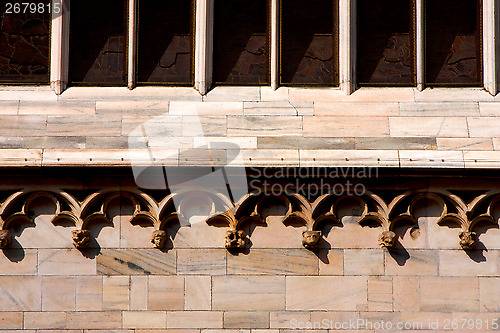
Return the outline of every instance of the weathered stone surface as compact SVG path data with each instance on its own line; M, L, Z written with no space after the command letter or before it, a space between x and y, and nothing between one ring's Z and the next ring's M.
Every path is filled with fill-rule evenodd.
M123 311L123 328L134 329L142 328L143 329L157 329L166 328L166 311Z
M118 329L122 329L122 316L121 311L104 311L102 312L69 312L67 315L67 328L74 329Z
M385 258L386 274L393 276L401 275L410 276L419 276L421 275L434 276L438 274L438 264L439 256L437 250L399 250L395 249L385 253Z
M202 327L205 328L223 328L223 312L215 311L168 311L167 314L167 328L198 328Z
M367 137L363 137L361 138L355 138L355 149L387 150L391 150L395 149L400 150L427 150L436 149L437 145L436 138L428 137L377 137L373 138Z
M103 249L100 255L96 257L97 265L97 270L99 274L108 275L135 275L150 274L157 275L164 274L168 275L176 273L176 254L175 250L164 252L154 249Z
M317 116L313 117L309 116L304 116L303 135L305 137L378 137L389 136L389 123L387 117L354 117L336 116L338 117Z
M271 310L285 310L285 276L214 276L212 279L212 310L232 310L237 311L256 310L260 311Z
M420 287L419 278L414 276L393 276L393 297L394 311L409 312L416 312L420 310Z
M479 285L478 278L456 277L420 277L420 311L453 312L475 312L479 311Z
M343 275L344 269L344 251L340 249L331 249L329 250L325 249L321 249L318 253L320 258L319 263L319 275Z
M327 149L354 149L354 138L332 138L326 137L322 138L312 137L290 136L278 136L274 137L257 137L257 148L262 149L318 149L322 150Z
M393 311L393 282L391 277L377 276L370 276L368 280L368 311Z
M148 304L148 276L130 276L130 310L147 310Z
M41 277L33 276L34 277L26 276L0 276L0 311L41 311L42 279Z
M45 276L42 281L42 311L74 311L76 302L76 282L74 277L67 277Z
M185 276L185 310L211 310L212 292L211 276Z
M24 328L29 329L63 329L67 328L67 316L65 312L51 312L46 311L42 312L25 312L24 317Z
M468 137L467 119L464 117L391 117L389 120L391 137L420 137L424 136L433 137Z
M0 312L0 329L22 329L23 327L23 313L21 312Z
M269 312L251 311L229 311L224 313L224 328L235 328L239 329L250 328L270 328L270 319Z
M497 250L487 250L489 251L474 250L467 253L462 250L439 250L439 275L444 276L498 276L498 264L499 256Z
M103 276L103 310L129 310L130 294L130 278L127 276Z
M401 117L402 116L471 116L475 116L479 115L479 104L476 102L458 102L453 103L431 102L426 102L424 103L419 102L415 103L399 103Z
M103 290L103 284L101 276L77 276L76 279L76 311L98 311L102 310Z
M287 301L286 306L287 310L326 310L349 311L360 311L367 310L367 278L362 276L343 276L339 277L333 276L305 277L300 277L288 276L286 284L286 291Z
M496 277L479 278L480 312L500 312L500 278Z
M384 275L384 252L380 249L345 249L344 252L344 275Z
M281 311L277 312L270 312L270 328L281 328L279 329L287 328L291 328L292 324L291 321L294 320L298 322L307 322L311 320L311 313L308 311Z
M148 310L154 311L163 310L184 310L184 277L178 276L149 276L148 293Z
M193 275L224 275L226 271L226 251L222 249L179 249L177 252L177 273L180 275L188 274Z
M289 275L318 275L318 258L312 253L303 249L252 249L248 254L228 255L227 260L227 274L253 274L280 275L284 274Z

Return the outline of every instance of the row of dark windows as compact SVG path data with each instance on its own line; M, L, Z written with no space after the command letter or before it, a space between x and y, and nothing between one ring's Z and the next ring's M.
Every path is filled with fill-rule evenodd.
M415 0L357 0L356 36L357 78L358 85L414 86L416 82L415 37ZM282 0L280 5L279 82L283 85L305 85L338 86L338 2L334 0ZM125 85L127 69L127 0L73 0L71 4L69 78L72 85ZM270 83L270 5L268 0L215 0L214 17L214 29L213 80L216 85L266 85ZM425 84L430 85L479 85L481 81L481 0L425 0ZM162 1L138 0L137 63L136 79L138 84L193 85L194 18L194 5L192 0L166 0ZM0 46L0 83L49 83L50 13L5 13L7 0L0 0L2 7ZM45 5L51 0L41 0Z

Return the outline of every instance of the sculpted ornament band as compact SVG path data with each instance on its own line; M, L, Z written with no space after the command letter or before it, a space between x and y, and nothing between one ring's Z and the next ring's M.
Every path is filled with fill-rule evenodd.
M479 242L479 233L474 230L478 224L499 227L493 216L493 209L500 204L500 191L487 191L467 202L455 194L441 189L431 190L409 191L395 197L388 203L380 196L368 191L361 196L326 194L320 196L311 202L304 196L294 193L272 194L261 191L246 195L235 203L219 193L205 192L168 194L159 201L148 194L136 188L111 188L94 192L81 201L69 193L60 190L37 188L18 191L11 194L0 205L0 248L5 249L11 245L14 239L12 228L21 223L35 224L31 212L36 200L42 198L54 204L55 211L51 221L55 225L62 221L69 222L77 228L71 232L75 248L82 250L90 246L91 240L90 227L95 223L103 223L112 226L109 210L110 202L116 199L128 201L134 208L130 223L145 223L154 228L152 233L151 242L155 248L162 249L166 247L169 236L168 229L174 223L183 226L189 226L192 219L174 206L174 198L184 206L190 206L185 202L192 203L194 197L206 196L210 212L206 218L195 223L206 223L210 226L225 226L227 230L223 241L226 248L231 252L240 252L250 247L249 236L245 230L250 224L263 227L267 225L266 207L277 204L286 207L286 212L280 221L285 225L301 226L307 228L302 233L302 247L314 251L321 248L324 227L328 224L336 228L343 228L339 212L345 202L356 202L362 209L356 220L360 226L368 226L382 228L378 241L381 247L390 250L398 244L398 236L395 231L396 227L406 225L411 226L410 237L415 238L419 237L420 230L415 212L419 204L432 202L440 207L441 212L436 224L443 226L457 225L461 230L457 235L459 239L458 243L465 251L474 250Z

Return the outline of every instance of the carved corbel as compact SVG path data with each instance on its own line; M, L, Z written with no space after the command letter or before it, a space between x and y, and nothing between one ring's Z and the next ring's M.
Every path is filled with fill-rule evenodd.
M361 205L362 207L362 213L358 221L360 225L368 223L374 223L378 225L382 228L382 231L378 238L378 243L380 247L388 249L393 248L396 242L397 236L393 230L395 221L390 219L390 213L391 209L390 205L388 206L382 198L368 191L362 198L356 197Z
M4 249L9 248L12 242L12 234L10 230L0 230L0 249Z
M82 202L78 211L70 211L62 212L56 216L56 220L72 220L77 229L72 230L72 236L73 244L78 250L86 250L90 245L91 238L90 229L91 224L101 222L111 224L111 220L107 214L110 202L115 199L124 196L133 201L132 197L120 192L116 189L111 190L101 191L93 194L89 196ZM96 204L100 209L97 211L92 211Z
M498 223L493 219L492 210L495 205L500 202L500 196L498 192L494 191L491 191L477 197L468 204L465 203L462 199L455 195L450 194L447 198L448 200L453 206L455 212L449 213L446 205L437 224L442 225L448 223L454 223L460 226L461 230L459 234L459 245L465 250L471 250L475 248L479 242L478 235L474 230L479 223L498 227ZM479 212L480 208L486 206L486 212Z
M14 193L5 200L1 206L0 210L0 248L3 249L8 248L12 243L13 239L13 235L10 229L12 223L21 223L34 224L34 220L31 216L32 214L33 202L37 199L42 198L46 198L53 202L55 206L55 215L51 222L51 223L56 224L58 214L61 214L61 204L58 198L59 197L63 200L71 207L77 205L76 201L71 196L64 192L54 193L46 191L40 191L28 189ZM17 207L21 201L21 210L16 212L13 207Z
M300 201L302 210L301 214L307 223L307 230L302 233L303 239L302 244L306 249L314 251L318 249L320 246L322 238L322 226L326 223L332 223L340 227L341 223L337 215L338 203L346 198L347 196L338 197L333 194L326 194L319 197L310 205L303 196L293 195Z
M230 202L226 203L226 211L222 212L216 212L207 218L206 223L210 225L223 225L227 227L224 244L226 249L231 253L236 253L244 251L247 247L248 243L248 237L243 229L246 224L253 222L259 225L266 225L261 211L264 209L263 202L264 201L260 194L255 193L251 193L246 195L233 205Z
M84 250L90 246L91 236L90 229L92 224L105 222L105 224L112 225L111 217L109 217L110 205L113 200L120 198L124 199L130 202L134 208L134 213L131 221L145 215L152 216L158 210L153 199L140 191L116 188L106 190L97 192L87 197L81 204L81 208L73 211L68 211L62 212L56 216L56 220L61 219L72 220L77 229L72 231L73 246L80 250ZM142 208L142 206L148 206L145 212ZM94 211L95 207L99 207L97 211Z
M246 248L247 244L247 236L245 232L241 228L245 219L244 218L239 220L238 219L232 209L230 209L225 212L213 214L213 215L206 219L207 224L212 225L217 225L222 224L227 226L228 228L226 231L225 240L224 244L226 249L231 252L242 252ZM233 209L238 213L238 206Z
M165 247L168 241L168 234L166 230L171 223L177 223L181 226L190 226L191 224L189 217L186 217L184 213L197 198L210 199L210 212L207 214L210 216L214 215L216 210L214 200L222 200L219 195L213 193L198 191L192 191L181 193L173 193L164 198L159 204L152 202L148 203L146 212L138 205L131 221L145 220L150 222L154 228L151 239L151 242L155 248L162 249Z
M375 210L371 212L367 204L361 220L370 220L377 221L383 229L382 233L379 236L379 245L383 248L389 249L393 248L397 240L397 236L394 230L398 225L407 224L417 226L412 228L410 235L413 239L419 236L417 219L415 217L415 208L421 200L430 200L439 203L443 210L446 210L446 205L440 195L432 192L414 192L408 191L396 197L387 205L382 198L372 193L367 193L367 200ZM403 204L405 208L402 214L400 208Z

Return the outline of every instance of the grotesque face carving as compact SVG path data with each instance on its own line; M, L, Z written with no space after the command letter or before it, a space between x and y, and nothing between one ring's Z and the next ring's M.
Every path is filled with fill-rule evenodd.
M154 246L156 248L161 249L165 247L167 239L167 233L163 230L155 230L152 235L151 242Z
M463 249L468 250L472 249L475 245L477 241L477 234L474 232L462 232L459 234L460 240L460 245Z
M303 246L307 249L317 249L319 246L320 241L321 237L321 231L304 231L302 234L303 238L302 242Z
M84 249L89 247L90 241L90 231L88 230L73 230L72 233L72 237L74 245L77 249Z
M396 238L396 234L392 231L384 231L379 237L379 245L383 248L391 248L394 246Z
M225 246L227 249L234 250L239 250L244 249L246 245L246 241L245 239L246 235L244 231L242 230L236 230L232 229L234 230L227 230L226 233L226 237Z
M4 249L8 247L9 247L12 242L12 235L10 230L0 230L0 249Z

